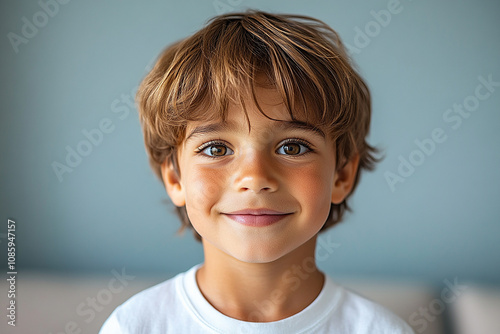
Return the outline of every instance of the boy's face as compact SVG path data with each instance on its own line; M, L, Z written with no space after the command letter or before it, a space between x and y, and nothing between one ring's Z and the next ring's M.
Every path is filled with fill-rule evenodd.
M266 118L249 99L245 100L251 127L250 133L243 109L236 105L229 105L227 127L223 129L220 122L189 122L186 131L186 139L179 148L178 161L181 177L177 176L171 164L164 163L161 169L168 194L176 206L185 206L192 225L203 238L203 242L241 261L255 263L271 262L293 251L313 238L322 227L328 216L331 203L341 203L351 190L357 167L357 158L336 173L334 141L314 130L292 126L289 115L276 90L256 87L256 96L264 112L270 117L286 121L278 122ZM271 217L263 215L253 221L260 226L253 226L250 216L231 216L232 212L245 209L268 209L283 213L282 215ZM273 222L276 217L282 218Z

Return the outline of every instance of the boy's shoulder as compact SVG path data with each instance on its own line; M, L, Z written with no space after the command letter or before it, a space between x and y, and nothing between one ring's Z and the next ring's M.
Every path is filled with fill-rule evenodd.
M182 297L181 295L183 290L180 286L183 282L184 277L199 266L198 264L189 270L139 292L131 297L115 309L106 321L101 329L100 334L117 333L165 333L168 325L173 321L178 320L179 312L183 307Z
M336 311L334 316L338 319L342 319L342 323L344 323L346 332L369 333L395 333L414 334L413 330L405 321L388 309L381 305L343 286L337 285L343 292L343 298L340 306Z

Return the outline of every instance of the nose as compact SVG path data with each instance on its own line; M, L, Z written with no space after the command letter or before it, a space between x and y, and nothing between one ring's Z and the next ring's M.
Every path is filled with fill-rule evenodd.
M272 161L271 157L265 154L265 152L259 152L255 150L247 150L247 151L244 157L242 156L236 168L234 175L234 183L235 187L238 192L251 191L255 193L268 192L275 192L278 188L278 181L276 177L278 172Z

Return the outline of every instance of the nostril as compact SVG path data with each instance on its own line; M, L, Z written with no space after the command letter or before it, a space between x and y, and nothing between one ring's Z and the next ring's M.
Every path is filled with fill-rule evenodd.
M269 191L272 189L269 187L262 187L260 188L256 187L254 191L254 188L248 187L242 187L241 189L244 191L253 191L257 192L264 191Z

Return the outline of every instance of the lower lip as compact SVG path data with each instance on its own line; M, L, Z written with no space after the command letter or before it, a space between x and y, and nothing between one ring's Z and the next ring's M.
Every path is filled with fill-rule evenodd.
M234 214L225 214L230 218L235 221L244 225L258 227L268 226L278 222L279 221L290 215L291 214L273 215L248 215L242 214L244 215Z

